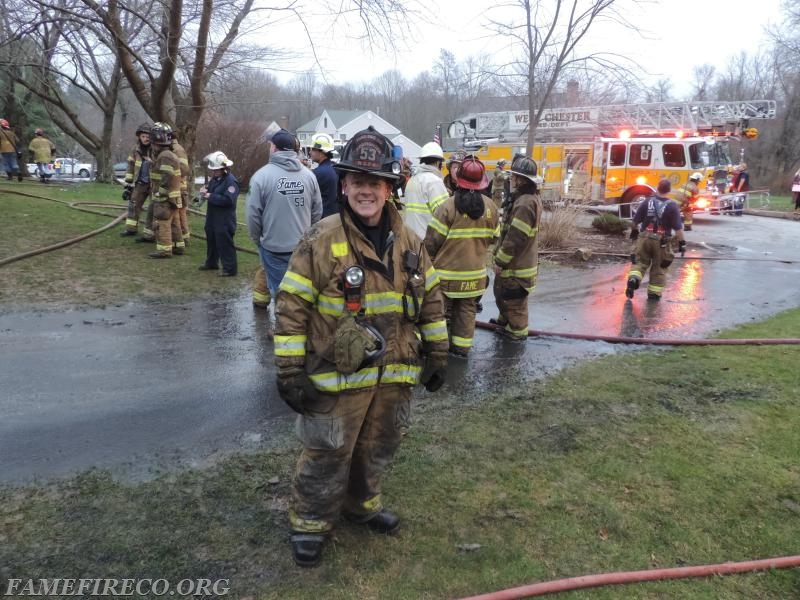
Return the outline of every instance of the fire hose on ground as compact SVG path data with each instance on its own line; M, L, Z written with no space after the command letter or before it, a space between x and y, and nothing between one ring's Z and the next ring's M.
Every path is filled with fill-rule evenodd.
M111 209L115 210L122 208L118 204L87 202L71 202L28 193L17 190L9 190L3 189L3 193L10 193L24 197L49 201L65 205L70 208L97 215L113 217L112 221L101 227L81 235L46 246L0 259L0 267L28 258L63 248L98 235L116 226L126 218L127 211L117 216L96 210L91 210L87 207ZM258 251L238 246L234 246L238 251L258 255ZM205 217L205 213L190 207L188 212ZM205 235L190 233L193 238L205 240Z
M642 582L733 574L773 569L794 568L800 566L800 555L747 561L695 566L606 573L588 575L555 580L492 592L476 596L464 597L459 600L511 600L534 597L580 589Z

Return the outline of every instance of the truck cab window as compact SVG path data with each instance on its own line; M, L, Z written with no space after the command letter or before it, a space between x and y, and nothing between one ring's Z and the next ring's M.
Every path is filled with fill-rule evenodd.
M662 148L662 154L665 167L686 167L686 159L684 153L684 148L682 144L664 144Z
M624 166L625 162L626 149L625 145L621 144L612 144L611 149L609 155L609 166L615 167L620 166Z
M651 165L652 145L650 144L630 144L629 163L632 166L646 167Z

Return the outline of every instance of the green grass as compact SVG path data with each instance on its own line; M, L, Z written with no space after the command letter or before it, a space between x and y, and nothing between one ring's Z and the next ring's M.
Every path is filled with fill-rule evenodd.
M756 209L760 209L779 212L790 212L794 210L794 203L791 196L775 196L771 195L769 198L769 206L763 208L759 206L758 198L754 198L751 204L751 208Z
M288 551L286 515L297 445L292 441L274 451L233 456L208 469L181 472L141 483L121 483L98 471L58 484L0 490L0 577L99 577L230 578L233 597L284 599L450 598L587 573L715 563L796 554L800 503L800 438L797 434L800 348L787 346L747 347L729 346L651 351L605 357L567 370L544 381L511 382L494 398L425 397L417 406L416 421L385 478L384 498L406 520L401 536L380 537L353 525L340 524L320 568L303 572L292 565ZM800 570L770 572L603 588L559 595L569 599L789 599L800 595ZM800 309L729 332L728 337L780 337L800 332Z
M120 225L77 244L0 267L4 282L0 289L0 302L12 306L28 308L39 305L84 305L101 306L129 301L136 298L180 301L205 296L228 296L238 293L241 287L251 285L250 276L259 264L257 254L238 252L240 278L233 279L217 279L213 272L199 273L196 268L205 260L205 240L193 237L185 256L159 261L147 258L147 253L153 251L154 245L134 243L133 238L118 237L124 226ZM0 259L40 248L93 231L108 223L125 211L126 205L120 198L121 186L95 183L64 186L25 183L1 186L0 195L4 213L0 225ZM238 246L255 252L255 247L249 239L243 221L245 198L242 193L238 203L240 225L235 239ZM70 207L70 203L109 203L105 208L84 207L104 214L90 214ZM203 236L204 217L190 214L190 231ZM50 199L23 197L7 191L16 190Z

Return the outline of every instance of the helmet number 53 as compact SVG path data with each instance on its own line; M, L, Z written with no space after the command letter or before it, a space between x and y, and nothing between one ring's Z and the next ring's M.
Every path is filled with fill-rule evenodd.
M359 159L364 160L375 162L377 158L377 150L373 147L361 147L359 154Z

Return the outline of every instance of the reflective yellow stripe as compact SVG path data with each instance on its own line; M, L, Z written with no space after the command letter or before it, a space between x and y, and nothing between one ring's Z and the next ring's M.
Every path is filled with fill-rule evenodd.
M445 193L431 199L428 203L431 208L431 212L433 212L447 200L450 194Z
M444 280L455 280L459 281L472 280L482 280L486 275L486 270L482 269L469 271L456 271L437 269L437 272L440 278Z
M333 524L325 521L300 518L293 510L289 510L289 519L292 530L299 533L324 533L330 531Z
M648 284L648 292L654 292L659 294L663 291L665 286L661 286L652 284Z
M446 225L445 226L442 222L435 218L434 217L430 223L429 222L429 227L442 235L442 236L447 237L449 231Z
M271 300L271 295L267 292L261 292L254 289L253 292L253 301L258 302L262 302L266 304L269 304Z
M127 228L132 229L136 229L138 225L138 221L135 219L126 218L125 224Z
M400 364L389 364L383 367L383 373L380 378L381 383L398 383L414 385L418 382L421 371L421 367L416 365Z
M164 174L168 174L174 176L180 176L180 171L175 169L168 164L164 163L160 167L160 171Z
M345 375L335 371L309 375L315 387L320 391L331 393L336 393L351 389L361 389L371 387L377 385L379 373L378 367L369 367L358 371L350 375Z
M628 278L632 277L638 279L636 280L641 280L643 276L642 272L637 269L631 269L628 274Z
M448 338L446 322L444 319L440 321L436 321L422 325L419 328L423 338L423 340L430 342L435 341L447 340Z
M531 267L533 268L519 269L504 269L499 276L504 277L510 277L527 278L536 276L538 273L538 267Z
M517 218L514 218L509 226L514 227L529 237L533 237L539 229L532 227L523 221Z
M496 256L497 262L506 264L510 262L514 257L506 253L502 249L498 249Z
M331 244L331 252L333 257L338 258L343 257L348 255L349 251L349 247L347 242L336 242Z
M452 239L458 238L461 239L470 239L475 238L479 239L486 238L490 238L494 237L494 231L487 228L459 228L457 229L451 229L449 232L448 237Z
M318 293L314 288L310 279L291 271L287 271L279 286L279 289L300 297L313 304Z
M306 352L307 335L275 335L274 340L274 352L275 356L304 356Z
M526 328L518 329L516 330L512 329L509 325L505 325L505 330L517 337L527 337L528 335L528 329Z
M472 298L480 296L484 294L484 289L474 291L460 292L443 290L444 295L450 298L458 299L465 298Z
M440 283L438 275L432 265L426 272L426 282L425 287L426 291L430 291L432 288Z
M380 493L372 498L365 501L360 505L369 514L376 513L380 511L382 507L382 503Z
M451 339L452 344L455 346L470 349L473 344L473 338L469 338L459 337L454 335Z
M428 205L424 203L413 202L405 205L404 210L410 213L415 213L429 215L431 214L431 210Z

